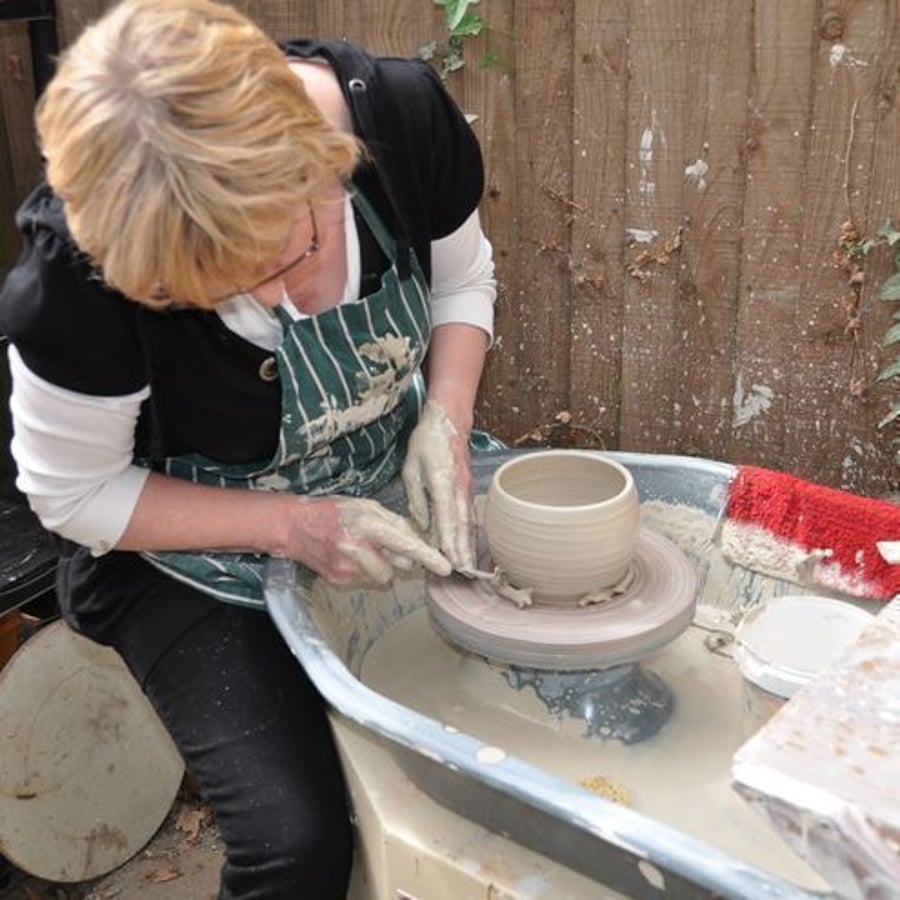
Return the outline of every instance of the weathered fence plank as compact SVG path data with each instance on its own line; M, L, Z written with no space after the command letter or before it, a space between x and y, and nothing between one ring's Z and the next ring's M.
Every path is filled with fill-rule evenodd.
M897 423L885 428L878 427L893 402L900 401L900 385L896 379L879 383L875 380L879 372L900 354L900 344L882 349L881 345L890 325L896 322L892 314L900 311L900 304L879 300L880 287L893 270L893 252L882 246L867 259L859 307L859 343L864 359L861 368L863 383L863 403L855 419L864 450L860 464L851 468L851 478L842 477L840 485L862 493L878 493L890 486L892 473L896 484L897 465L891 465L900 446L900 427ZM900 186L897 175L900 170L900 117L897 113L900 73L896 62L900 57L900 9L896 3L884 4L885 14L876 53L878 72L867 98L873 122L873 152L867 163L870 168L867 196L854 197L854 214L872 236L887 221L900 228Z
M38 156L34 149L35 141L33 122L33 112L35 97L31 59L26 25L22 23L7 23L0 26L0 58L3 62L3 87L0 105L5 122L6 141L10 158L18 163L13 166L8 182L17 197L21 198L29 190L38 173Z
M437 8L432 4L425 4L415 0L368 0L364 3L344 3L344 17L345 37L364 44L374 52L413 57L431 37L440 34L440 19Z
M114 5L114 0L61 0L56 4L58 32L60 45L62 49L74 40L86 25L98 18L104 11Z
M752 80L747 101L748 112L746 181L743 211L739 307L735 349L735 380L730 458L777 468L781 462L789 407L787 394L792 357L795 351L794 315L800 298L805 171L815 28L815 4L757 0L752 38Z
M319 4L301 3L272 3L265 0L239 0L233 4L256 22L269 34L277 40L283 40L321 34L318 13ZM337 7L342 4L332 4Z
M511 310L517 283L516 267L519 254L518 201L519 180L510 161L516 158L518 140L515 111L515 77L514 0L491 0L488 28L466 51L466 66L448 79L448 85L466 113L474 118L473 127L479 139L485 162L486 189L482 209L483 224L491 239L498 279L498 316L505 319ZM519 396L507 352L513 340L504 329L498 329L496 348L489 358L482 384L476 416L479 426L500 430L503 415ZM509 421L506 427L508 439L514 437L521 427L521 423ZM479 64L489 54L494 54L495 64L487 68Z
M574 435L593 436L600 447L618 446L619 432L624 302L623 273L626 123L625 110L628 86L628 3L624 1L600 4L587 0L575 3L576 30L573 53L574 99L572 162L572 187L569 214L572 222L571 259L570 410L574 427L585 430Z
M788 378L783 463L794 472L857 488L866 481L865 468L876 451L877 433L866 434L859 426L867 420L863 406L867 387L874 374L859 326L856 290L833 263L844 222L861 222L855 208L870 197L878 85L886 71L896 69L897 46L884 41L892 4L829 0L824 6L816 30L814 89L806 162L803 214L801 289L794 312L792 364ZM873 232L878 223L869 223Z
M510 440L549 420L568 404L570 323L568 255L570 238L566 197L570 197L571 159L571 44L574 25L571 7L551 0L519 0L514 4L515 62L516 91L514 117L516 133L512 163L520 185L515 206L517 257L502 270L510 280L499 307L502 343L492 363L494 383L501 388L502 403L494 430Z
M627 103L625 222L632 242L625 254L623 346L620 391L622 408L620 442L625 449L666 452L676 449L674 412L676 364L675 348L680 347L681 337L676 335L676 303L682 226L685 130L687 112L690 0L662 4L632 3L628 41L630 74Z
M678 452L723 459L728 453L732 416L734 341L738 310L738 287L741 251L741 211L746 175L744 167L752 28L752 6L741 0L707 0L690 4L686 51L687 65L684 144L676 150L683 169L682 246L672 265L677 265L673 344L668 350L674 362L673 446Z

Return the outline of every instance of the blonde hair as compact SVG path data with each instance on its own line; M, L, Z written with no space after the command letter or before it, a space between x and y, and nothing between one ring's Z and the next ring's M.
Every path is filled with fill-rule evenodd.
M209 281L228 287L254 282L279 258L301 205L336 178L347 178L359 158L358 141L328 123L307 96L302 82L290 69L282 52L255 24L231 7L211 0L125 0L90 27L62 55L59 66L38 107L37 123L49 184L63 200L67 221L77 245L102 271L105 282L133 299L153 305L164 305L163 297L209 308Z

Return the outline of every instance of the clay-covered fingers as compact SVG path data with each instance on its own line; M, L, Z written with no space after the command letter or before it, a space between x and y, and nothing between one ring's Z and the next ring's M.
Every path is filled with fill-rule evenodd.
M381 585L390 583L394 574L394 564L374 548L355 541L348 541L342 545L341 549L347 558L355 564L355 570L352 575L348 577L346 583L371 582Z
M474 567L474 518L472 508L471 487L466 436L449 419L440 404L429 399L424 408L421 417L409 440L403 474L410 516L423 532L430 532L429 537L444 553L457 569Z
M398 570L407 572L412 570L415 565L411 559L397 554L389 554L388 557L393 567Z
M472 505L468 491L456 481L439 480L434 486L432 497L432 505L439 545L444 554L450 559L456 569L464 568L470 569L475 567L473 543L473 514Z
M426 543L416 532L406 519L388 510L374 501L362 500L348 500L342 508L341 515L342 523L348 534L356 540L376 549L389 566L394 559L401 558L420 565L437 575L448 575L452 569L450 561L435 548Z
M285 547L280 553L308 567L330 583L343 586L366 583L385 584L391 580L397 570L407 571L418 564L439 575L447 575L451 570L450 562L418 535L409 521L389 511L376 501L368 499L329 496L295 498L288 508L289 516Z
M402 477L407 496L409 514L417 526L423 533L428 531L431 521L425 478L423 459L417 454L409 453L402 469Z
M407 494L409 514L421 531L427 532L433 523L432 508L434 504L435 482L452 479L453 470L450 443L457 432L440 405L429 399L423 408L418 422L410 435L402 475Z

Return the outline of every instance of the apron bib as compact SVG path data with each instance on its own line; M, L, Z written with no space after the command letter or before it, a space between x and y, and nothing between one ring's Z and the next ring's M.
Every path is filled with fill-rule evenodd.
M167 475L205 484L237 489L272 490L311 495L341 494L367 497L384 487L399 471L406 438L424 403L425 388L420 369L429 343L431 324L428 286L412 250L409 265L399 265L396 244L367 200L358 192L352 199L390 263L377 293L295 321L284 309L276 309L283 331L283 342L261 369L261 377L278 377L282 390L281 419L277 450L270 461L260 464L224 464L195 453L166 459L160 469ZM141 555L165 573L223 601L263 607L263 570L267 557L261 554L216 552L146 552Z

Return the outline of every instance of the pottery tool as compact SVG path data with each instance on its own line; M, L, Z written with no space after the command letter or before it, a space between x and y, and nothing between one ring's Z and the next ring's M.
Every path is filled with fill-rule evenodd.
M725 557L743 567L805 586L828 589L859 598L887 600L900 594L900 569L893 551L900 539L900 506L886 501L868 498L803 480L785 473L752 466L739 466L730 486L728 498L719 527L718 541Z

